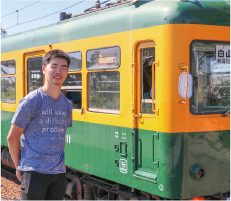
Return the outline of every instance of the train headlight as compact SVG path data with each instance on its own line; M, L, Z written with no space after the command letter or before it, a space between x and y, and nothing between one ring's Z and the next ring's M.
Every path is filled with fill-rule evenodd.
M203 166L197 163L197 164L192 165L189 171L189 172L191 176L194 180L200 180L204 177L205 173L205 170Z

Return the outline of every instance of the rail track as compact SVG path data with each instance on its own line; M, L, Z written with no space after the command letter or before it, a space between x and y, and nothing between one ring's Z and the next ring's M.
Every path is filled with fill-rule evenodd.
M15 170L11 168L9 168L0 163L0 173L4 174L2 175L7 175L7 176L12 178L13 180L18 181L17 177L15 173L13 173ZM0 201L8 201L6 200L20 201L20 199L16 199L4 198L1 196L1 190L0 192ZM63 200L64 201L76 201L75 199L71 199L71 198L64 197ZM8 169L10 170L7 170Z
M21 196L20 183L16 176L15 171L16 170L3 165L1 165L1 200L21 200Z
M1 171L1 173L3 173L14 178L15 180L16 178L18 182L19 182L17 178L16 174L13 173L7 170L2 168Z

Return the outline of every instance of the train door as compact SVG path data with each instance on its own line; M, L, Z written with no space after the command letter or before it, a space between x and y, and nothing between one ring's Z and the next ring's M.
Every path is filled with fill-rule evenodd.
M24 86L25 91L24 92L24 96L37 89L42 86L43 86L44 82L44 78L42 68L43 63L42 62L43 57L45 53L45 51L40 51L42 52L38 52L30 53L25 55L25 75Z
M136 113L135 117L136 127L135 131L136 135L135 137L136 141L135 145L136 149L135 153L136 157L136 163L135 167L134 176L146 180L156 183L156 169L158 166L158 162L156 159L155 146L157 133L155 132L157 115L158 115L158 110L155 104L155 66L156 60L155 56L156 46L154 42L146 42L139 44L136 50L136 57L137 55L136 64L136 76L135 80L136 86Z

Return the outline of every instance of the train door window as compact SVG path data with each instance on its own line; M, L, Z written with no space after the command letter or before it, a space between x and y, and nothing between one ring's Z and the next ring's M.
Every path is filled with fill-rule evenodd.
M141 49L141 54L140 52L141 57L140 62L141 60L141 113L144 113L153 114L152 107L152 89L153 91L152 82L152 64L155 60L155 49L154 47L150 47L150 48ZM155 97L155 89L154 91L154 99ZM155 86L155 81L154 83L154 88Z
M95 72L89 73L88 81L90 82L88 84L89 88L88 90L89 94L89 111L97 112L114 113L119 113L120 107L120 73L117 71L109 71L105 72Z
M15 103L16 101L16 95L15 72L16 64L14 60L10 60L8 61L1 61L1 76L2 74L1 81L1 102L10 103Z
M81 71L82 65L82 55L80 51L75 51L77 52L72 52L66 53L70 56L71 62L71 63L69 67L69 73L65 81L62 86L61 91L72 103L73 107L73 109L81 109L82 105L82 75L80 71Z
M27 93L29 93L37 89L42 86L43 86L43 77L42 64L43 66L42 59L44 57L30 57L32 58L28 58L27 63Z

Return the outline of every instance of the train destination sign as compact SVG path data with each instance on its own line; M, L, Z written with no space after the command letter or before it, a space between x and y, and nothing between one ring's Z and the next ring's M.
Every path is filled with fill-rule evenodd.
M219 64L230 64L230 46L216 45L216 63Z
M98 61L99 65L100 65L116 64L117 62L117 52L113 52L111 53L99 54L98 57Z

